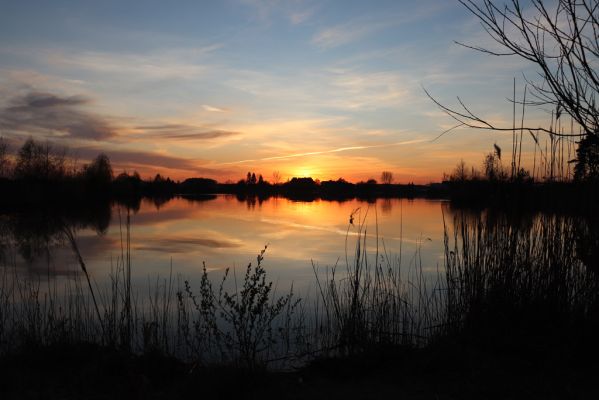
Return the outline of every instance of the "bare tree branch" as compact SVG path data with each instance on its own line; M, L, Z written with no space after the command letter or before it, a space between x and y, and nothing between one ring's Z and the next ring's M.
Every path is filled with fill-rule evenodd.
M531 99L525 102L526 107L551 107L558 120L563 110L581 127L581 133L557 131L553 125L549 128L521 126L524 131L546 133L553 137L599 136L599 109L597 105L599 88L599 0L531 0L529 8L524 9L519 0L509 0L505 3L498 0L484 0L480 2L473 0L459 0L462 5L479 20L483 29L503 50L490 49L480 46L456 42L461 46L498 57L517 56L530 62L538 68L538 81L525 77ZM443 105L425 90L428 97L441 109L459 124L439 136L460 126L497 131L513 131L513 127L500 127L477 115L458 97L459 108L453 108Z

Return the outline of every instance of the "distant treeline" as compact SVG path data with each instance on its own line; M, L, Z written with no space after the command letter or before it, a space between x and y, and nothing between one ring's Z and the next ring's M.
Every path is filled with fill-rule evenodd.
M599 200L598 180L593 178L567 180L568 174L560 175L560 179L535 180L535 174L522 169L511 175L501 163L501 150L495 145L495 152L487 154L484 158L482 172L475 167L468 168L463 161L440 183L424 185L406 184L394 184L392 173L385 170L381 175L381 184L373 179L364 182L352 183L342 179L321 181L308 177L295 177L283 183L277 178L275 183L269 182L259 174L248 172L246 177L235 183L220 183L213 179L197 177L176 181L158 174L149 179L143 179L138 172L123 172L115 176L109 157L101 153L88 164L76 164L66 155L66 151L54 147L48 143L41 143L29 138L13 157L8 157L5 144L0 137L0 205L4 208L37 206L46 204L64 207L81 206L93 203L116 201L137 209L142 198L151 198L158 205L178 195L190 198L222 193L235 195L241 199L265 199L272 196L280 196L300 200L312 200L316 199L335 200L410 197L448 198L453 202L479 206L501 206L534 208L595 206Z
M192 196L221 193L263 198L274 196L283 196L296 199L336 199L390 197L436 197L444 195L444 187L439 184L424 185L404 184L392 184L392 175L389 171L382 174L382 184L377 183L374 179L354 184L341 178L337 180L319 181L309 177L294 178L283 183L270 183L258 174L248 172L247 177L235 183L219 183L213 179L198 177L176 181L158 174L152 179L143 179L138 172L123 172L115 176L109 157L102 153L89 163L80 165L74 164L67 154L66 150L57 148L48 143L41 143L29 138L12 158L8 156L5 144L0 137L0 188L3 195L0 201L2 205L24 206L54 203L83 205L92 202L102 202L108 200L114 200L124 203L139 204L139 199L146 197L165 201L177 195Z
M284 183L272 184L264 180L259 180L255 182L242 180L236 183L218 183L213 180L202 178L193 178L183 181L179 186L179 193L183 195L191 195L200 193L221 193L236 194L242 196L255 196L259 197L282 196L293 199L309 200L317 198L335 200L353 198L399 197L436 197L444 193L442 185L438 184L425 185L405 184L378 184L374 179L366 182L352 183L340 178L336 180L319 181L309 177L295 177Z

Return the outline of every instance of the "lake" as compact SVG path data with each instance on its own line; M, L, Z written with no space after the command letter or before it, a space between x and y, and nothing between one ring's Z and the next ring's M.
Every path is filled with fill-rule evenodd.
M240 200L227 194L189 199L178 197L164 203L144 200L136 212L119 205L97 212L101 222L77 217L72 224L79 250L94 280L100 284L108 281L109 274L126 248L127 214L130 219L130 241L133 282L143 287L149 277L168 276L172 268L173 273L191 281L198 279L204 262L210 272L232 267L239 269L256 260L257 254L267 245L264 264L270 278L286 289L292 283L297 290L307 290L314 282L313 262L320 270L336 265L345 268L346 258L351 262L359 232L365 233L367 250L373 258L378 248L379 254L389 258L402 257L402 266L413 264L416 250L420 250L419 261L424 272L434 274L443 267L443 213L448 208L446 201L419 199L378 199L371 202L357 200L339 201L318 200L305 202L273 197L263 200ZM7 265L15 266L19 272L45 279L65 279L81 270L68 242L60 238L60 230L41 229L43 216L30 216L26 223L9 215L4 215L3 258Z
M341 345L350 349L363 343L426 344L429 339L453 331L468 321L494 331L505 325L499 317L515 306L522 307L527 319L545 315L550 322L558 315L586 313L598 293L599 225L595 214L488 208L460 208L447 201L422 199L391 199L332 201L296 201L280 197L263 199L225 195L207 195L202 197L143 200L127 206L106 202L80 207L11 210L0 215L0 310L6 318L4 348L13 348L33 336L49 342L65 340L117 343L141 352L156 348L184 359L205 358L226 360L244 356L243 349L256 349L249 361L261 359L288 360L289 355L307 354ZM246 270L266 246L262 269ZM78 254L89 274L83 274ZM285 297L291 287L295 297ZM222 279L227 269L232 267L226 280Z

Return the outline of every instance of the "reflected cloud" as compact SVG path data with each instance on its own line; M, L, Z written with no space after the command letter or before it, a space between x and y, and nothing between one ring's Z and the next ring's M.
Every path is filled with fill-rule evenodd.
M139 240L141 244L135 246L135 250L142 251L148 251L168 253L172 254L177 253L187 253L191 251L196 247L219 248L237 248L242 246L238 241L223 239L198 238L192 237L175 237L173 236L166 239L152 238L144 238Z

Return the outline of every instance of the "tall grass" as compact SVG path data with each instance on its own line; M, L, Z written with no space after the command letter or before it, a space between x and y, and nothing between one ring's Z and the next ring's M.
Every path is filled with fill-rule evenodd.
M564 215L539 214L527 219L515 219L505 214L494 214L490 211L474 214L458 210L454 216L453 230L445 229L445 259L447 278L447 322L454 332L481 340L491 339L497 342L524 342L541 337L570 336L574 330L591 325L599 320L597 312L599 304L599 277L593 265L585 263L581 254L580 239L581 232L586 232L585 219Z
M507 214L471 213L457 210L445 227L445 265L437 268L436 273L425 272L419 244L412 258L388 255L383 239L368 233L365 218L351 218L346 239L351 252L346 252L345 265L321 268L313 262L315 296L298 298L292 288L280 294L268 279L264 261L266 247L244 270L241 276L229 269L218 279L204 266L200 282L190 282L173 275L171 266L168 276L148 280L147 294L134 291L131 284L132 262L128 221L123 236L122 252L113 265L108 285L99 287L88 274L77 274L60 288L29 277L22 279L14 266L2 268L0 276L0 354L24 347L83 342L118 348L134 353L155 352L172 355L196 365L226 364L252 369L301 363L316 356L352 355L395 346L425 347L432 340L452 335L478 339L491 336L495 341L526 341L552 330L561 332L597 319L599 300L599 272L583 261L580 244L589 227L573 217L542 214L529 218L512 218Z
M414 256L408 265L402 265L401 253L397 256L390 256L385 249L384 242L375 234L374 243L370 243L364 216L363 220L358 217L355 229L355 246L352 258L346 256L345 270L336 265L322 271L313 263L316 285L319 291L314 314L317 335L316 342L330 354L350 355L383 347L400 345L419 346L425 344L434 332L435 327L443 322L443 295L441 289L440 275L425 278L419 244L416 248ZM373 254L369 254L369 246Z

